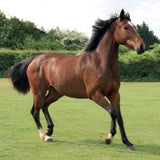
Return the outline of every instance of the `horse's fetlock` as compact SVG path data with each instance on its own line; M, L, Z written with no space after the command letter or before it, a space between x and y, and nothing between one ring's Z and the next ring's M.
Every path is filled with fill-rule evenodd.
M55 124L49 124L48 127L49 129L53 129L54 125Z
M112 131L111 132L112 136L114 136L116 134L116 130Z
M52 128L48 128L47 132L46 130L46 135L51 136L53 133L53 126Z

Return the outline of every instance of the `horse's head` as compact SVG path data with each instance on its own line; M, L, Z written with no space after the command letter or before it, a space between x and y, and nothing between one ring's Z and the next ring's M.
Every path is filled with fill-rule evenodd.
M143 53L145 50L145 45L143 41L139 35L136 30L136 28L132 22L131 22L129 13L125 14L124 10L122 10L119 17L115 22L116 25L114 26L116 27L115 30L114 35L115 39L118 44L124 45L129 48L132 49L133 49L139 54Z

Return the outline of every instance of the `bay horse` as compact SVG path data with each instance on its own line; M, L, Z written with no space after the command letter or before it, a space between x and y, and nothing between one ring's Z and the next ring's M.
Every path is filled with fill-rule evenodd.
M135 150L134 146L127 138L124 127L120 109L120 96L119 92L120 84L120 77L118 69L118 55L119 45L124 45L131 49L134 49L139 55L145 51L145 44L137 32L135 27L131 21L129 13L125 13L122 9L119 16L113 16L108 20L104 20L98 19L93 27L93 32L91 38L82 53L76 55L72 55L53 53L47 53L34 56L22 62L17 63L16 65L10 68L9 74L14 88L25 95L31 88L34 98L34 102L31 111L33 117L38 128L40 137L46 141L53 141L51 137L54 125L48 111L49 105L65 95L65 96L77 98L87 98L95 102L107 111L111 117L111 126L110 131L105 140L107 144L111 143L114 135L116 134L116 121L118 122L123 143L126 145L129 150ZM46 132L43 131L39 116L41 108L47 121L48 128Z

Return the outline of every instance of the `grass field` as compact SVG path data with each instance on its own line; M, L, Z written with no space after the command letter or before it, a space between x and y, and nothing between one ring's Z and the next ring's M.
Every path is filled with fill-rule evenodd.
M53 143L46 143L40 140L37 129L30 113L32 105L32 94L30 93L25 96L19 94L12 89L10 84L7 79L0 79L0 160L44 160L42 159L51 160L129 160L160 160L160 83L122 83L120 91L121 95L121 108L127 134L129 139L135 146L137 150L135 151L128 151L125 145L121 142L119 130L117 126L117 133L112 144L107 146L104 141L105 137L108 133L110 126L110 118L107 112L106 112L100 107L89 100L83 100L64 97L50 106L50 113L53 119L55 125L53 137L54 141ZM46 123L43 115L41 115L41 122L46 130Z

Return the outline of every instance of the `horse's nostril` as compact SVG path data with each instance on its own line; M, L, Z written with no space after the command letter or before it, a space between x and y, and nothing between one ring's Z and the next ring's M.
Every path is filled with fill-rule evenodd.
M142 44L141 43L140 48L137 49L137 53L140 54L144 53L145 51L145 46L146 45Z
M140 45L140 50L143 51L145 51L145 48L143 44Z
M143 53L145 51L145 47L142 43L140 46L140 53Z

